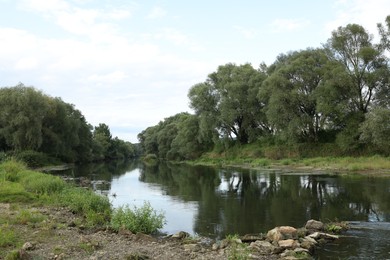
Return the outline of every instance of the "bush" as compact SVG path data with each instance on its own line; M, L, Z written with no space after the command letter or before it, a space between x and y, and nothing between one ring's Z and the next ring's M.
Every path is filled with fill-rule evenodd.
M128 205L120 207L114 210L111 220L111 226L114 230L118 231L119 229L124 228L134 233L142 232L140 233L150 234L155 232L159 229L162 228L165 223L165 215L161 213L159 214L152 208L149 202L144 202L143 206L138 209L135 205L133 211Z
M82 188L71 187L63 190L59 197L59 203L64 206L68 207L75 213L81 214L85 216L88 224L92 226L95 225L104 225L109 221L111 212L111 205L108 198L104 196L99 195L95 193L91 190L86 190Z

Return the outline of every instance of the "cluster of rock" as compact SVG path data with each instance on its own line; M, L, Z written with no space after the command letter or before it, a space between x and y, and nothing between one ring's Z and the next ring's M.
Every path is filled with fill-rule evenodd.
M314 220L309 220L303 228L296 229L296 228L289 226L284 226L276 227L268 232L265 236L244 236L239 239L235 239L234 243L249 243L250 252L251 252L250 256L256 260L256 255L277 255L277 258L294 260L295 259L312 259L312 255L316 247L329 241L338 239L338 236L324 232L325 226L322 222ZM213 245L213 250L219 250L227 247L233 242L225 239Z

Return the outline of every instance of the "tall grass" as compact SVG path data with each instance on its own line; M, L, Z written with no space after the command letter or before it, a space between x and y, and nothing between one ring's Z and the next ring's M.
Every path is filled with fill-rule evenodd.
M0 202L29 202L33 201L42 203L69 207L72 211L85 217L88 225L103 225L109 223L111 211L111 205L107 197L102 196L95 193L91 190L87 190L68 184L59 177L43 173L28 170L24 164L16 161L10 160L0 164Z
M58 203L64 206L68 207L75 213L81 214L85 216L86 220L89 225L103 225L109 222L111 213L111 205L108 198L97 194L92 191L77 187L68 187L61 192L58 196Z

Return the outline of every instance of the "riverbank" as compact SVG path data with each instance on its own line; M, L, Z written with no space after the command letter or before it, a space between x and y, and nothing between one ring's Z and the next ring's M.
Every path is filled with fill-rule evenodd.
M101 228L85 227L83 218L66 208L60 207L38 206L26 204L0 203L0 259L152 259L212 259L216 260L229 259L312 259L313 249L329 240L339 239L337 236L321 232L325 228L321 222L309 221L304 228L296 229L292 227L278 227L269 231L267 235L229 236L225 239L216 243L206 238L191 237L183 231L173 235L156 237L140 233L134 234L125 230L115 232L108 228ZM342 229L342 226L328 225L327 229Z
M194 161L186 161L186 163L193 165L203 165L223 167L234 167L256 169L276 171L297 172L312 172L313 174L320 173L330 173L349 174L354 173L379 176L390 176L390 157L377 156L351 157L325 157L303 158L270 159L266 158L256 158L251 156L245 157L233 157L220 154L209 153Z

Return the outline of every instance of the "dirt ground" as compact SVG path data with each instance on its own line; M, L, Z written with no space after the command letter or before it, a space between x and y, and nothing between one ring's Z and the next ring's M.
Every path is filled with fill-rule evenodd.
M4 259L9 252L17 250L22 259L149 259L240 259L244 255L252 259L278 259L279 255L272 255L262 252L248 252L248 247L229 246L221 249L212 248L213 243L206 239L188 237L184 238L174 238L170 236L162 237L154 237L143 234L134 234L124 231L116 233L108 229L92 229L84 227L80 218L65 208L56 208L21 206L0 203L0 219L4 222L0 224L0 231L11 230L15 233L18 246L5 247L5 251L0 254L0 259Z

